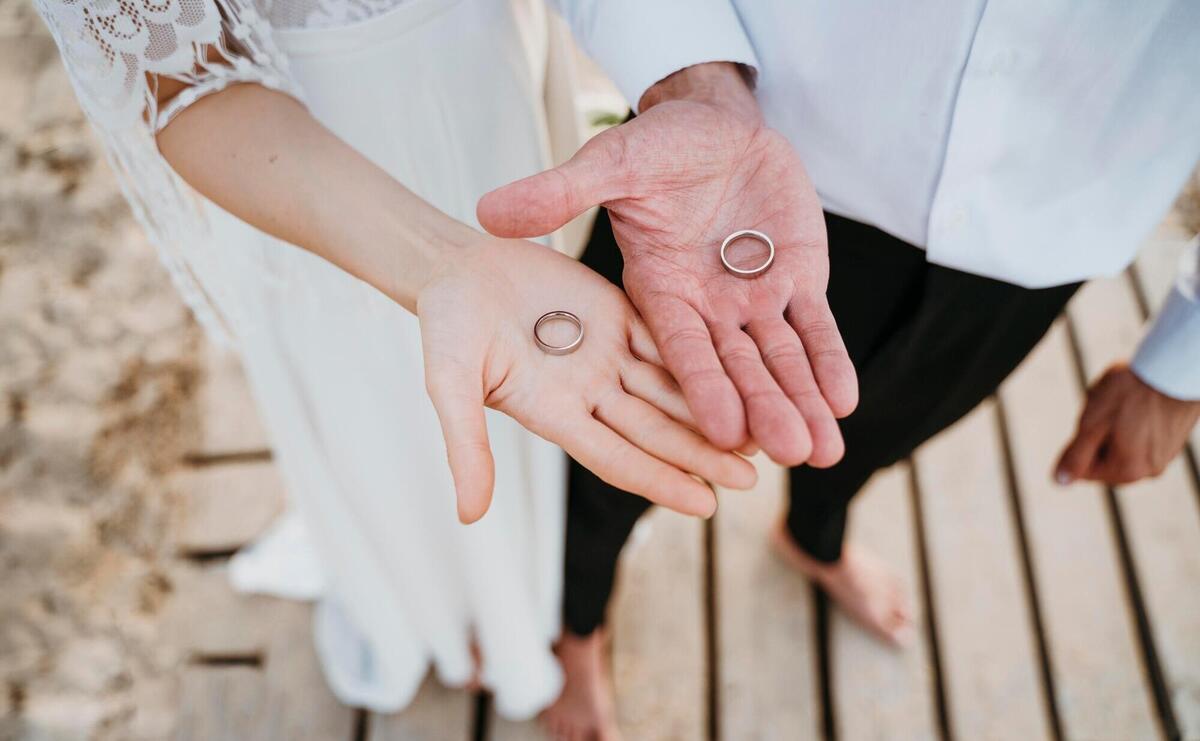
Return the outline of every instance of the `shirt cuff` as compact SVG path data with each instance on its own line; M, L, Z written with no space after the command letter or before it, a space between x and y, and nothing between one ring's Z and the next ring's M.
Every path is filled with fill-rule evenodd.
M736 12L729 0L558 0L557 4L577 39L592 58L602 67L635 110L644 92L655 83L684 68L706 62L732 62L758 69L758 60Z
M1132 370L1143 381L1165 395L1179 400L1200 400L1200 300L1187 295L1177 286L1171 293L1148 333L1144 338L1132 362Z

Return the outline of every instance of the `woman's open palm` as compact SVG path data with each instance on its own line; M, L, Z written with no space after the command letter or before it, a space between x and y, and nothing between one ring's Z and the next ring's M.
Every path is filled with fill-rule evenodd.
M490 502L495 471L484 420L484 405L503 411L531 431L556 444L608 483L686 514L709 516L717 507L712 491L690 473L732 488L749 488L755 481L754 467L737 455L718 450L690 428L693 422L679 389L663 368L645 327L622 292L589 269L547 247L520 240L502 240L480 235L478 242L445 262L421 292L417 306L424 348L427 388L439 415L458 496L460 518L467 523L482 517ZM557 356L541 351L533 341L533 326L540 316L553 310L566 310L580 317L585 329L582 345L572 354Z

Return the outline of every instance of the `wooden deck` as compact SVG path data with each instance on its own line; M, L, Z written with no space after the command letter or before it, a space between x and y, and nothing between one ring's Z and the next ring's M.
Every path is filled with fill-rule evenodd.
M612 653L622 727L630 741L725 739L1114 739L1200 738L1200 434L1159 480L1113 489L1083 484L1064 490L1051 483L1051 466L1074 426L1085 380L1133 350L1145 315L1164 298L1185 233L1168 222L1150 241L1137 266L1124 276L1087 285L1040 347L994 398L902 464L878 475L856 503L852 531L896 564L918 609L919 639L908 651L887 650L864 635L770 556L763 539L782 503L783 473L766 464L758 491L725 493L721 513L709 524L656 510L640 527L624 559L612 620ZM183 676L178 738L355 741L521 740L542 738L535 726L496 718L486 698L427 684L415 705L400 716L374 716L339 706L322 683L310 643L307 607L268 599L233 595L224 582L223 559L262 527L279 508L279 487L260 434L230 370L216 364L207 391L212 425L179 487L189 503L178 530L179 556L172 634L192 656Z

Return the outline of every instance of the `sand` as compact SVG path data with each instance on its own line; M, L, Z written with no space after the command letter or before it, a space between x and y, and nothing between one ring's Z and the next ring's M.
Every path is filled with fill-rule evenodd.
M154 253L134 223L62 71L53 42L26 0L0 0L0 739L154 739L169 736L174 708L173 670L179 659L158 637L158 616L172 589L165 567L173 502L164 476L177 466L196 429L194 395L201 335L180 303Z

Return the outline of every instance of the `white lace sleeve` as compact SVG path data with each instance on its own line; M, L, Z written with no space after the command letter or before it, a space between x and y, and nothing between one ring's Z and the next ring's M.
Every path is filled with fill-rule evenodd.
M33 0L58 45L81 106L99 134L136 217L154 241L180 293L211 334L223 339L230 317L222 317L188 265L196 251L188 246L202 245L207 229L199 197L178 177L158 152L155 136L176 114L203 96L238 82L253 82L301 97L288 72L287 58L273 45L270 25L258 12L251 0ZM186 83L186 88L161 108L157 100L157 77L167 77Z

